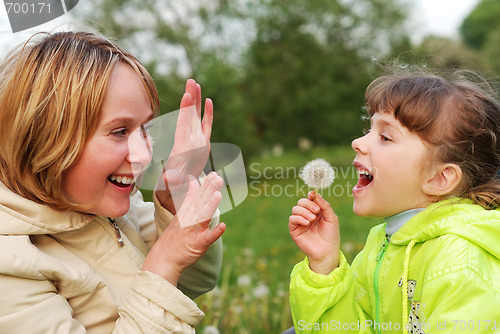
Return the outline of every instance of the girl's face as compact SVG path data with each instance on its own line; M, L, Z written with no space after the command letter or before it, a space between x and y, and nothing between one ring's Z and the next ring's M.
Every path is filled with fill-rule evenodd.
M430 202L422 187L432 174L431 164L429 160L431 153L429 149L417 135L411 132L405 127L390 113L377 112L371 118L371 127L368 133L352 142L352 147L356 153L354 164L358 173L359 179L352 192L354 200L353 211L358 215L384 218L409 209L426 207Z
M130 195L134 187L135 177L151 162L151 153L145 124L153 118L153 112L144 87L138 75L128 64L118 63L111 77L108 85L96 131L86 142L82 153L78 160L63 174L62 187L65 194L74 202L88 208L85 212L101 216L116 217L122 216L127 213L130 205Z

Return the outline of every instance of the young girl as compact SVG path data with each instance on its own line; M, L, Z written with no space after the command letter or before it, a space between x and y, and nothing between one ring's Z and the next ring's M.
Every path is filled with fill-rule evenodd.
M306 255L306 259L295 266L291 275L290 298L295 330L301 333L349 332L354 333L500 333L500 216L500 181L497 175L500 164L500 108L498 103L483 90L462 78L451 80L428 74L383 76L370 83L366 93L366 106L371 122L370 130L351 144L356 154L354 165L360 178L352 190L354 201L353 210L358 215L384 218L386 223L372 228L364 247L350 267L340 250L339 221L329 203L318 194L311 192L294 207L289 222L290 234L297 245Z
M225 228L224 224L210 223L221 197L222 178L210 173L200 187L196 179L206 164L213 116L211 100L206 100L202 126L195 126L201 119L201 87L193 80L188 80L182 101L173 150L166 164L164 177L170 186L174 179L188 179L188 190L181 207L175 208L170 187L159 187L154 197L156 203L145 203L135 187L136 178L151 160L151 139L147 133L148 122L158 113L159 99L152 78L136 58L104 38L81 32L63 32L36 36L12 52L1 65L0 76L0 248L0 327L2 333L191 333L204 316L191 299L209 290L215 285L221 264L221 236Z

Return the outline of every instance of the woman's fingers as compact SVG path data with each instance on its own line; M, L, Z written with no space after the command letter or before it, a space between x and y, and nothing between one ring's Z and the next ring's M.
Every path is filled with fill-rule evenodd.
M195 102L198 119L201 119L201 108L202 100L201 89L201 85L197 83L196 84L196 89Z
M206 138L206 142L209 143L210 141L212 129L213 121L213 101L208 98L205 100L205 104L203 118L201 126L203 134Z
M208 175L200 186L197 179L190 175L188 178L188 189L186 196L179 214L179 218L181 227L185 227L196 224L208 225L210 222L221 200L222 196L220 191L223 184L223 179L214 172L213 172Z
M213 194L209 199L207 203L201 207L197 216L197 223L207 227L210 223L213 217L222 198L222 195L220 191L217 191L213 193Z

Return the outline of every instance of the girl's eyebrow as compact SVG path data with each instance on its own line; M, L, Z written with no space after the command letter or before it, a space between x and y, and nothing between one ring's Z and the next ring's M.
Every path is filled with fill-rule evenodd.
M375 121L379 126L384 127L388 127L395 130L396 131L400 134L403 134L397 125L398 124L393 124L396 123L390 120L380 119L375 120ZM372 124L373 126L373 123Z

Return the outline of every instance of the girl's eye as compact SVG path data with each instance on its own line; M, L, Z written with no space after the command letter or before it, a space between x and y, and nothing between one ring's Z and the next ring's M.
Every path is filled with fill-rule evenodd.
M381 134L379 135L381 140L384 141L392 141L392 139L383 134Z

